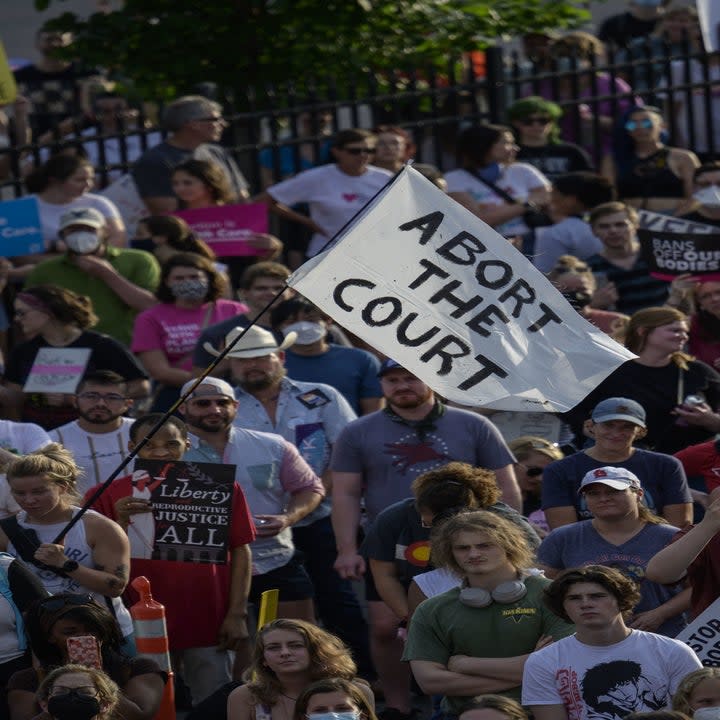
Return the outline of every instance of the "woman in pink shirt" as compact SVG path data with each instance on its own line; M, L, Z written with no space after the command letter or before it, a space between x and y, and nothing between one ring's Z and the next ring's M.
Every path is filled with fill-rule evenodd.
M237 301L222 299L225 281L208 259L193 253L179 253L169 258L163 266L159 287L156 292L159 304L139 314L135 322L131 347L155 383L153 411L166 411L179 396L179 388L192 377L192 353L202 331L211 325L248 311L247 305Z

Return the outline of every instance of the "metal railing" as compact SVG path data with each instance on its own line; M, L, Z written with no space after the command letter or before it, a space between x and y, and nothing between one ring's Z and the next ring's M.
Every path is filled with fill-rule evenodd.
M595 58L580 64L575 58L567 68L553 61L543 66L527 63L499 48L491 48L484 54L484 68L466 59L450 63L446 72L420 71L361 77L356 80L295 83L283 87L249 88L240 109L225 108L229 127L223 139L256 191L261 188L262 165L275 179L279 179L290 154L290 165L300 169L301 144L310 143L321 158L330 133L345 127L372 127L379 124L399 124L415 138L417 162L433 163L445 171L455 166L454 142L459 129L476 122L504 122L507 106L516 99L535 93L556 101L564 109L564 138L586 146L598 164L607 147L608 132L603 114L619 121L623 110L638 101L663 107L667 123L668 143L690 147L706 158L720 155L716 136L720 134L720 55L693 50L686 41L679 49L652 37L646 44L605 59ZM114 133L81 134L88 127L78 122L71 133L46 145L11 146L0 150L0 157L9 156L10 174L0 182L4 198L25 194L23 178L34 162L39 162L53 150L82 146L95 152L99 185L104 186L119 174L127 172L158 129L121 127ZM118 157L111 163L108 150L115 142Z

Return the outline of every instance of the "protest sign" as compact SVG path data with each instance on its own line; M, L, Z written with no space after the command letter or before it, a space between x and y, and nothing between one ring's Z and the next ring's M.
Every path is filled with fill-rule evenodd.
M564 411L574 406L616 368L634 355L584 320L538 270L504 238L409 166L370 203L329 249L311 259L292 275L287 283L315 303L344 327L405 367L443 396L466 406L537 412Z
M261 253L246 241L253 233L266 233L268 229L267 205L261 204L245 204L243 205L231 205L179 211L174 214L186 221L196 235L208 244L219 257L257 255Z
M696 654L704 666L720 667L720 598L718 598L702 613L675 637L687 644Z
M131 544L131 557L184 562L223 564L227 562L228 544L232 511L235 471L235 465L173 461L169 462L137 459L132 479L132 496L150 500L153 512L133 515L133 525L138 525L133 534L128 533Z
M19 199L0 202L0 257L11 257L41 253L45 250L41 228L37 200L32 196Z
M0 105L6 105L15 102L17 95L17 88L14 76L9 64L3 44L0 41Z
M116 205L125 225L128 238L134 237L138 222L150 214L137 189L135 182L130 174L124 174L99 193Z
M42 347L38 351L23 389L25 393L60 393L73 394L85 372L92 350L88 348Z
M488 416L504 438L508 442L522 436L531 436L544 438L550 442L558 443L560 438L562 424L560 418L548 413L526 412L499 411L493 413Z
M648 265L650 274L659 279L672 281L678 275L688 273L704 281L720 279L720 228L716 228L716 234L710 234L669 232L638 229L637 234L641 249L642 257Z
M678 233L707 234L713 234L718 233L719 228L713 225L686 220L681 218L645 210L638 210L640 228L648 230Z

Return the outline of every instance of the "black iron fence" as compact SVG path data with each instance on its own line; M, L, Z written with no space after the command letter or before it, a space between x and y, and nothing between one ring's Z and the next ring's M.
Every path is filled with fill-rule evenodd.
M433 163L445 171L455 166L455 139L459 129L476 122L504 122L508 105L517 99L534 93L556 101L564 109L563 128L565 138L585 146L598 164L607 147L614 125L619 125L623 111L637 102L661 106L667 121L668 143L689 147L705 158L720 157L720 54L694 50L687 41L675 47L658 38L650 38L643 44L605 59L595 58L529 63L497 47L450 64L446 72L418 71L360 78L340 84L329 81L249 90L240 109L226 109L229 126L223 142L231 149L255 191L260 189L263 183L301 167L301 147L307 143L322 157L329 133L344 127L372 127L379 124L398 124L414 136L417 162ZM82 146L96 164L99 184L104 187L115 177L128 171L141 152L160 138L157 127L121 127L111 133L77 124L71 132L43 145L34 144L0 149L0 157L9 167L0 184L4 198L25 194L24 175L53 151Z

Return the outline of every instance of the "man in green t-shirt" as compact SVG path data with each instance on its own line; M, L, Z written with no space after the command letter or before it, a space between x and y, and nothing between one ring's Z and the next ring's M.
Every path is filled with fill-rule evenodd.
M64 254L39 263L26 278L25 287L53 284L90 297L99 320L94 330L109 335L128 346L130 345L134 320L137 313L158 303L153 293L159 282L160 268L153 255L145 251L112 247L108 244L105 218L94 208L77 208L61 215L59 235L68 248Z
M498 693L519 700L523 668L528 655L538 648L572 633L573 627L549 611L543 601L543 590L551 581L530 571L534 557L523 532L517 525L493 513L478 511L457 514L441 526L432 541L433 564L449 569L462 578L461 586L431 598L420 604L412 617L403 660L409 660L416 680L426 694L444 694L443 706L447 715L457 715L474 696L486 693Z

